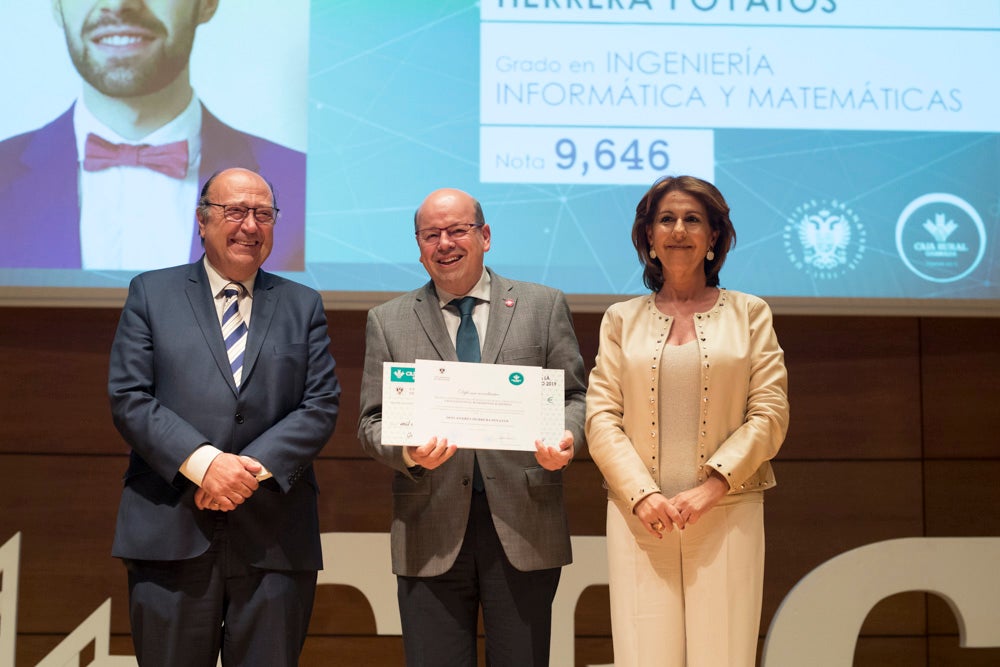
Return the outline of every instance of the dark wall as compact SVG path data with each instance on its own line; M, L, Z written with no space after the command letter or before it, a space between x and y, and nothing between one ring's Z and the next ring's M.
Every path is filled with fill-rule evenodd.
M776 326L790 372L791 430L775 465L779 487L766 493L767 559L762 633L790 588L819 563L856 546L902 536L1000 536L1000 448L998 444L1000 381L1000 319L777 316ZM112 597L112 652L130 654L124 569L108 555L126 449L111 423L106 396L108 351L118 316L118 310L0 308L0 472L0 544L22 532L17 665L34 665L108 597ZM355 437L363 356L365 312L329 311L332 345L344 391L340 423L317 465L321 488L322 531L387 532L390 518L389 470L366 458ZM959 649L955 621L946 605L934 596L908 592L883 601L868 615L858 645L855 665L1000 665L1000 649ZM364 598L351 588L326 586L319 590L304 665L403 664L400 638L376 636L373 617ZM576 610L576 654L579 665L612 662L606 586L586 590ZM567 471L570 522L574 535L603 535L605 503L596 467L584 458ZM574 319L588 369L596 352L600 314L578 314Z

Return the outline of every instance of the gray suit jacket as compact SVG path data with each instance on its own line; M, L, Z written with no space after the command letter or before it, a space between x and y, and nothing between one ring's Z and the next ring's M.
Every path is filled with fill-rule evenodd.
M196 486L177 471L194 449L207 442L226 452L253 456L274 474L245 503L226 515L228 541L247 564L269 569L314 570L322 567L317 508L318 490L312 464L332 432L337 416L340 390L329 349L326 319L320 297L313 289L262 271L257 272L241 389L235 388L205 268L201 262L142 274L133 279L111 351L109 391L115 425L132 449L116 525L113 556L147 560L188 560L205 552L211 541L218 513L196 509L193 499Z
M382 365L386 361L411 363L418 359L457 360L455 348L448 334L432 282L424 286L372 309L368 314L364 374L362 383L359 437L368 454L396 470L393 480L393 516L391 534L393 572L405 576L436 576L451 568L462 544L471 503L474 451L461 448L453 458L435 470L407 469L400 446L381 446ZM573 433L577 454L584 445L585 380L584 368L566 299L558 290L534 284L508 280L492 272L489 320L482 351L482 363L520 364L565 370L566 428ZM565 512L561 471L548 471L539 466L532 452L482 450L477 453L494 522L508 559L518 570L527 571L557 567L571 563L570 537Z

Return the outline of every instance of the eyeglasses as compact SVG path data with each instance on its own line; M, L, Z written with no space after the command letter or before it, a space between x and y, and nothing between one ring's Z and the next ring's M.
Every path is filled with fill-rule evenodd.
M219 207L223 209L223 215L226 221L233 223L242 223L246 218L248 213L252 211L255 222L262 225L273 225L276 221L279 208L269 206L259 207L250 207L239 205L230 205L208 202L204 202L205 205Z
M485 223L461 223L444 229L436 228L429 228L417 231L416 236L419 242L425 245L435 245L439 244L443 233L447 233L448 237L454 241L460 241L468 236L471 231L476 228L482 227Z

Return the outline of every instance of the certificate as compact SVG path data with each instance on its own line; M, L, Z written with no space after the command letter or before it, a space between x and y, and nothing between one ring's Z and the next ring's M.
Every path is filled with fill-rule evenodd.
M385 363L383 369L382 445L423 445L433 437L447 438L450 443L464 448L503 449L535 451L535 439L555 447L564 434L564 372L560 369L545 369L541 367L419 360L414 364Z
M396 445L423 444L427 441L417 443L413 435L413 423L415 388L415 375L414 364L383 362L382 404L382 430L381 441L383 445Z

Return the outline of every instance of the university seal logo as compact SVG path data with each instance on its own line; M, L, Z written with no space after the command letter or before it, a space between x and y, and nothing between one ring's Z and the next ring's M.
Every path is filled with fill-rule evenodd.
M811 200L797 207L787 219L783 234L786 253L793 265L815 278L824 279L834 279L857 267L864 253L866 245L866 231L858 216L843 203L836 200Z

